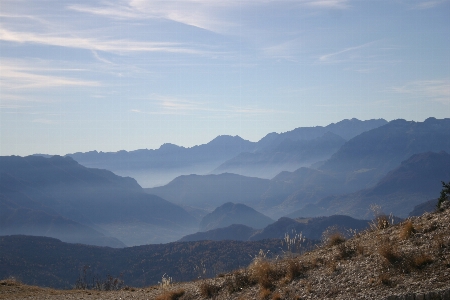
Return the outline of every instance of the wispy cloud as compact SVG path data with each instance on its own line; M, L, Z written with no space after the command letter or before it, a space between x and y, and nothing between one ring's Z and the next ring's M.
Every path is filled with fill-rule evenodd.
M350 0L255 0L239 1L235 0L223 1L199 0L188 0L166 1L156 0L152 1L142 0L128 0L118 3L107 3L101 6L79 5L71 5L67 7L74 11L102 16L117 19L164 19L196 27L218 33L230 33L230 29L236 28L240 22L236 17L244 9L253 9L259 6L264 6L290 4L294 3L306 7L317 9L346 9L350 7Z
M69 9L80 12L92 14L115 19L165 19L215 32L221 32L233 25L233 23L225 21L223 17L219 17L225 8L233 7L240 4L236 1L204 1L198 0L164 1L157 0L153 1L127 0L120 3L108 3L102 6L74 5L68 6Z
M293 39L295 40L291 40L283 42L263 48L263 51L264 55L275 58L280 58L288 60L296 60L298 57L298 53L300 46L300 41L297 39Z
M431 1L421 1L413 6L412 8L415 9L430 9L438 6L444 3L446 3L450 2L450 0L433 0Z
M156 95L151 95L149 98L150 101L156 102L157 108L151 111L134 108L129 111L133 113L155 115L194 115L199 114L204 115L205 112L215 115L224 115L231 117L244 114L247 115L267 115L276 113L279 114L289 113L289 112L277 110L262 108L251 106L233 106L231 105L223 107L212 107L210 103L189 100L170 96Z
M411 81L402 86L397 87L393 87L392 90L398 93L407 94L417 97L428 99L450 105L450 78L445 78L447 79L431 80Z
M356 51L357 50L368 47L374 44L377 41L373 41L364 44L352 47L349 47L339 51L323 55L319 57L319 61L322 62L337 62L344 61L346 60L337 58L343 54L344 54Z
M346 9L350 7L350 1L348 0L314 0L310 1L304 1L304 4L308 6L316 8L335 9Z
M0 88L3 90L34 89L69 86L100 86L100 83L96 81L83 80L75 78L43 74L37 74L35 68L28 68L24 66L5 63L0 64Z
M56 123L52 120L47 119L43 118L40 118L32 120L33 123L48 124L48 125L53 124L54 124Z
M19 43L30 43L63 47L83 49L94 51L102 51L120 54L120 53L131 52L167 52L174 53L197 54L205 54L206 52L186 47L179 43L161 42L151 42L127 40L104 40L96 38L80 37L73 37L68 34L56 35L35 33L33 32L19 32L11 31L0 27L0 40Z

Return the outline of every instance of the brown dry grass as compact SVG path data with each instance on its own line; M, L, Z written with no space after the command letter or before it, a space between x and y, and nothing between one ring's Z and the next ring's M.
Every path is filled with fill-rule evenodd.
M155 300L176 300L180 299L184 294L185 296L185 291L183 290L179 290L175 291L172 291L166 292L163 294L155 298Z
M259 298L262 300L270 299L269 298L271 294L271 291L269 289L265 288L261 288L260 292L259 293Z
M211 298L215 296L219 293L221 287L214 284L209 281L205 281L201 283L199 288L200 290L200 295L206 298Z
M252 279L258 283L262 288L268 289L272 289L277 281L285 275L285 271L278 267L277 267L275 263L270 262L266 260L260 259L251 264L249 268L250 273Z
M421 253L417 255L413 257L412 256L411 263L412 267L416 268L417 269L421 269L430 264L433 263L433 259L430 255L422 253Z
M400 231L399 237L404 240L409 238L415 233L415 229L411 220L407 220L403 225Z
M378 249L378 253L383 257L390 263L393 264L397 262L401 259L401 255L398 251L396 247L392 246L389 242L385 241L380 244L380 245Z
M327 246L333 246L338 245L345 242L345 238L344 237L341 233L337 232L334 232L328 237Z
M237 292L254 285L256 283L251 277L247 271L248 270L237 270L232 273L228 276L226 277L223 285L226 290L230 294Z
M302 263L302 262L295 258L291 258L287 260L286 275L285 275L287 280L290 281L294 280L296 278L300 277L304 274L305 268L305 267Z

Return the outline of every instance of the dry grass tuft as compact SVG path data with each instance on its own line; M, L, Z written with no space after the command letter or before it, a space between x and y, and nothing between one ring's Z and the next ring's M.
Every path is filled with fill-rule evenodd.
M330 273L336 272L338 269L338 265L336 261L334 260L330 260L327 265L329 269Z
M411 220L407 220L403 225L401 230L400 231L400 235L399 233L400 238L405 240L411 237L416 231Z
M345 242L345 238L342 234L338 232L335 232L326 238L326 245L330 247L333 246L341 244Z
M432 257L429 255L421 253L421 254L418 255L413 257L411 261L412 268L413 267L417 269L421 269L425 267L427 265L432 263L433 261Z
M219 292L220 291L220 287L213 284L207 281L205 281L201 283L200 288L200 294L202 297L209 298L215 297Z
M282 298L280 294L279 293L275 293L274 295L273 293L272 300L281 300Z
M393 264L401 260L401 255L397 250L397 249L387 242L383 242L379 247L378 249L378 253L383 257L390 263Z
M389 286L393 284L392 283L391 276L387 273L383 273L379 275L378 279L380 284L387 285Z
M386 215L382 214L377 216L374 221L375 227L375 228L381 230L379 229L384 229L389 227L390 226L389 217Z
M444 234L440 233L442 234L435 235L433 238L434 247L438 250L440 251L447 247L447 245L444 238L445 238Z
M271 293L271 291L270 290L266 288L262 288L260 291L259 296L261 300L268 299L270 297Z
M365 255L366 251L366 250L365 246L358 243L356 246L356 252L357 254L363 256L361 255Z
M280 269L275 263L270 262L266 260L257 260L251 264L249 268L250 273L253 280L257 282L262 288L272 289L277 280L278 280L286 274L281 267Z
M355 252L355 250L344 243L340 244L337 246L338 252L336 256L336 259L340 260L349 258L353 256Z
M238 292L242 290L255 284L256 283L245 270L239 270L232 273L231 276L227 276L225 280L224 285L225 289L231 294L235 292Z
M287 263L286 274L286 278L290 281L294 280L294 279L302 276L304 272L304 268L305 269L302 263L298 259L292 258L290 259L288 259L286 263Z
M181 298L185 293L185 291L183 290L176 290L178 291L173 291L167 292L161 295L154 299L157 300L177 300Z
M22 284L20 281L14 278L7 278L9 279L2 280L0 281L0 285L5 286L18 286Z

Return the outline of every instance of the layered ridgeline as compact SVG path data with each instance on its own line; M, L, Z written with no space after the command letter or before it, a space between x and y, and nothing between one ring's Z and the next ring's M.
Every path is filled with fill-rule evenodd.
M164 144L158 149L142 149L133 151L103 152L94 151L83 153L80 152L66 155L71 157L84 166L110 170L119 175L124 176L129 176L136 179L143 187L150 187L162 185L167 183L178 176L188 174L206 174L225 161L245 151L252 151L255 147L255 143L243 139L238 136L228 136L224 135L217 137L209 143L188 148L168 143Z
M133 177L144 187L152 187L162 185L181 175L231 172L236 174L249 175L266 178L271 178L278 172L282 170L294 170L299 167L329 158L344 142L363 132L383 125L387 123L384 119L362 121L354 119L333 123L327 126L302 127L283 133L270 133L257 142L251 142L243 139L238 136L219 136L208 143L188 148L182 147L172 144L165 144L154 150L144 149L132 151L104 152L93 151L84 153L67 154L84 166L110 170L119 175Z
M339 173L345 175L345 180L349 183L355 182L366 187L373 185L382 177L390 171L397 167L400 163L413 155L430 151L435 152L445 151L450 153L450 118L442 119L429 118L422 122L406 121L401 119L392 121L385 125L363 133L348 141L328 160L318 169L326 172Z
M212 277L224 272L228 272L248 265L255 256L261 251L280 254L282 245L280 240L270 240L254 242L243 242L233 241L213 242L209 241L147 245L117 249L102 247L65 243L50 237L14 236L0 236L0 278L15 278L26 284L68 289L73 288L79 276L84 277L83 270L86 270L85 283L92 285L94 279L104 281L109 275L122 279L127 286L142 287L158 284L164 274L168 275L176 282L194 280L199 278Z
M307 166L328 159L347 141L340 136L327 131L324 135L310 140L291 140L289 137L283 140L277 145L253 152L244 152L229 160L222 164L212 172L217 174L226 172L250 176L265 178L271 178L283 171L293 171L303 166Z
M144 192L134 179L117 176L109 171L84 167L69 157L56 156L49 158L34 156L23 157L12 156L8 157L0 157L0 215L0 235L16 234L40 235L59 238L63 241L112 246L116 247L165 242L177 239L196 229L197 221L182 208L159 197Z
M309 204L302 209L287 215L291 217L306 216L317 216L330 215L342 213L355 217L367 216L371 213L369 209L371 205L379 205L385 213L393 213L401 217L407 217L412 210L418 205L424 202L424 199L433 199L439 196L436 191L441 189L441 181L450 182L450 154L443 152L438 153L430 152L417 154L412 156L377 182L375 186L353 193L340 196L333 196L327 197L314 204Z
M253 241L272 239L278 239L282 240L288 237L293 240L295 239L306 238L312 240L322 240L327 231L339 232L343 235L361 231L369 227L370 220L360 220L352 218L348 216L336 215L327 217L305 218L293 219L284 217L268 225L262 229L257 229L241 224L234 224L227 227L219 228L188 235L178 241L196 241L211 240L215 241L228 240Z
M363 133L349 140L327 160L313 168L302 167L292 172L286 171L280 173L270 180L229 174L200 176L196 175L179 177L167 185L145 191L155 194L180 205L212 209L231 200L248 205L272 218L277 219L318 201L325 205L328 197L355 193L374 186L390 171L400 166L401 163L414 155L431 151L437 153L444 151L450 154L450 119L439 120L430 118L422 122L411 122L403 120L397 120ZM386 202L379 203L388 207L384 210L405 217L422 197L436 197L423 185L418 184L418 189L402 189L398 191L395 206ZM368 218L367 213L371 204L375 204L382 198L372 198L372 200L360 202L358 213L349 206L338 206L332 207L324 206L322 210L304 210L294 217L305 217L335 214L347 214L361 218ZM439 185L442 180L447 180L445 173L435 173L433 186ZM405 184L415 184L412 178L404 177ZM409 201L406 197L417 199ZM418 190L421 186L426 190Z

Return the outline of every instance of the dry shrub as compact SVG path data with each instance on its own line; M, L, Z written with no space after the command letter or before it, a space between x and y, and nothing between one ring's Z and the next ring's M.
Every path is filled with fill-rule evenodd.
M410 238L413 233L415 233L415 229L411 220L407 220L403 225L401 230L400 233L400 238L402 239L406 239Z
M311 282L308 281L306 284L305 288L306 292L311 293L313 293L314 292L313 287L311 283Z
M310 261L309 265L311 268L315 268L319 266L324 263L324 259L321 257L314 256Z
M419 269L423 268L427 265L432 263L433 261L432 257L429 255L421 253L419 255L412 257L411 262L412 267Z
M378 253L383 257L390 263L393 264L397 262L401 259L401 255L397 250L397 249L387 242L382 242L378 249Z
M423 233L428 233L436 230L437 228L438 230L438 225L434 222L432 223L428 226L423 229Z
M281 300L282 298L280 294L278 293L276 293L272 296L272 300Z
M209 298L215 297L219 292L220 291L220 287L207 281L205 281L201 283L200 288L200 294L202 297Z
M287 263L286 272L286 278L290 281L294 280L296 278L301 277L304 272L304 267L300 261L298 259L292 258L293 259L289 259L285 262Z
M352 257L355 252L355 250L348 246L343 243L338 245L338 252L336 256L336 259L340 260Z
M434 247L439 251L443 249L447 246L445 241L444 238L445 237L443 233L442 233L434 236L433 239Z
M386 215L382 214L376 217L374 221L375 227L377 229L383 229L388 228L390 224L389 219L390 218Z
M337 226L329 226L322 234L322 240L324 245L328 247L334 246L342 243L345 242L345 238L341 232L339 230Z
M266 288L262 288L259 293L260 299L265 300L263 299L268 299L271 294L271 291L270 290Z
M345 239L343 235L337 232L333 234L329 237L328 244L326 245L331 246L338 245L345 242Z
M378 280L379 278L379 283L386 285L388 285L388 286L392 284L391 276L387 273L383 273L379 275Z
M273 300L278 299L276 300L281 299L297 300L301 300L302 299L298 294L297 290L292 286L290 286L284 290L284 294L282 297L280 294L280 298L275 298L275 295L278 295L278 293L275 294L273 298Z
M341 290L337 287L333 287L329 289L326 293L327 298L336 298L337 295L339 295Z
M357 244L356 247L356 251L358 255L364 255L365 253L365 247L362 245L361 244Z
M185 291L183 290L176 290L178 291L173 291L167 292L161 295L154 299L157 300L177 300L181 298L185 293Z
M274 287L274 283L283 276L285 272L283 272L281 268L278 268L276 264L265 260L261 259L253 262L249 267L251 276L262 288L271 289Z
M231 276L227 276L224 283L224 286L228 292L228 293L232 294L232 293L240 291L255 284L256 283L249 275L246 271L236 271L231 274Z
M18 286L22 284L20 281L13 277L9 277L11 278L5 279L0 281L0 285L7 286Z
M329 269L330 273L332 273L338 270L338 265L336 261L334 260L330 260L327 265Z

